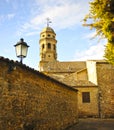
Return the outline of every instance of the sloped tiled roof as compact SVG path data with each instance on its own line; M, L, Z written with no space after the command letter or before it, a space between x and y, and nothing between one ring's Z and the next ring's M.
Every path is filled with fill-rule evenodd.
M49 73L53 72L51 73L56 72L54 73L58 72L63 73L67 72L65 73L70 72L75 72L80 70L84 68L86 68L86 62L84 61L70 62L62 62L57 61L53 62L48 62L43 65L43 69L45 69L42 71L47 72L51 72Z
M70 83L71 86L76 87L96 87L98 86L93 83L87 80L72 80ZM67 81L63 82L68 85Z
M86 86L84 87L94 87L98 86L93 83L87 80L76 80L74 77L74 75L73 77L71 73L69 76L57 75L49 75L52 77L55 79L56 79L61 82L71 86L74 87L75 86L82 87Z

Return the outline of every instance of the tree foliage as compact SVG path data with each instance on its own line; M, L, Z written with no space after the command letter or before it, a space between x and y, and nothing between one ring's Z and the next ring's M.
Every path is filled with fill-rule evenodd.
M105 38L109 41L108 42L105 48L105 56L104 56L109 62L114 63L114 0L94 0L88 4L90 4L90 7L89 14L85 16L84 20L84 24L82 25L90 27L92 29L96 29L96 36L100 36L101 38Z
M105 52L105 58L108 59L109 62L114 65L114 45L109 43L106 45Z

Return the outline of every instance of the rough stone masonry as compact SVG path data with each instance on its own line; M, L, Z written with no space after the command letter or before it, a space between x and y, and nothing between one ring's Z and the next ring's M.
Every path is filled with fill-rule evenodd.
M60 82L49 77L43 74L28 67L17 62L16 63L7 59L4 59L2 56L0 59L0 130L48 130L46 129L54 130L58 130L63 129L73 124L78 122L77 103L77 90Z

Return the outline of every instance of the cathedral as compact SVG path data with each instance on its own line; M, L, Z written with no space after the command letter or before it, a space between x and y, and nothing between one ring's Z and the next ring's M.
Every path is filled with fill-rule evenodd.
M79 122L78 118L85 118L89 117L100 118L114 118L114 66L110 64L104 60L93 60L68 62L61 62L57 60L57 52L56 45L57 47L56 33L51 27L47 26L41 31L39 43L40 47L40 54L39 71L33 69L17 61L16 62L0 56L0 130L26 130L30 129L41 130L64 130L75 124Z
M39 71L61 82L74 88L78 90L78 111L79 117L98 117L103 118L110 117L114 117L114 98L113 100L114 92L114 66L110 64L104 60L97 60L77 61L72 62L66 61L68 62L61 62L57 60L57 51L56 47L57 45L56 34L54 30L49 26L47 26L41 31L40 36L39 44L40 48L40 54Z

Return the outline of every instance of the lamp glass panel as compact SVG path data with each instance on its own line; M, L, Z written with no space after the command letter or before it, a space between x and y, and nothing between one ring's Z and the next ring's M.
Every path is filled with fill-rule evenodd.
M22 44L18 45L15 47L16 51L16 53L17 57L21 56L21 45Z
M27 55L27 53L28 47L24 45L22 45L22 49L21 47L22 51L22 52L21 56L26 57Z

